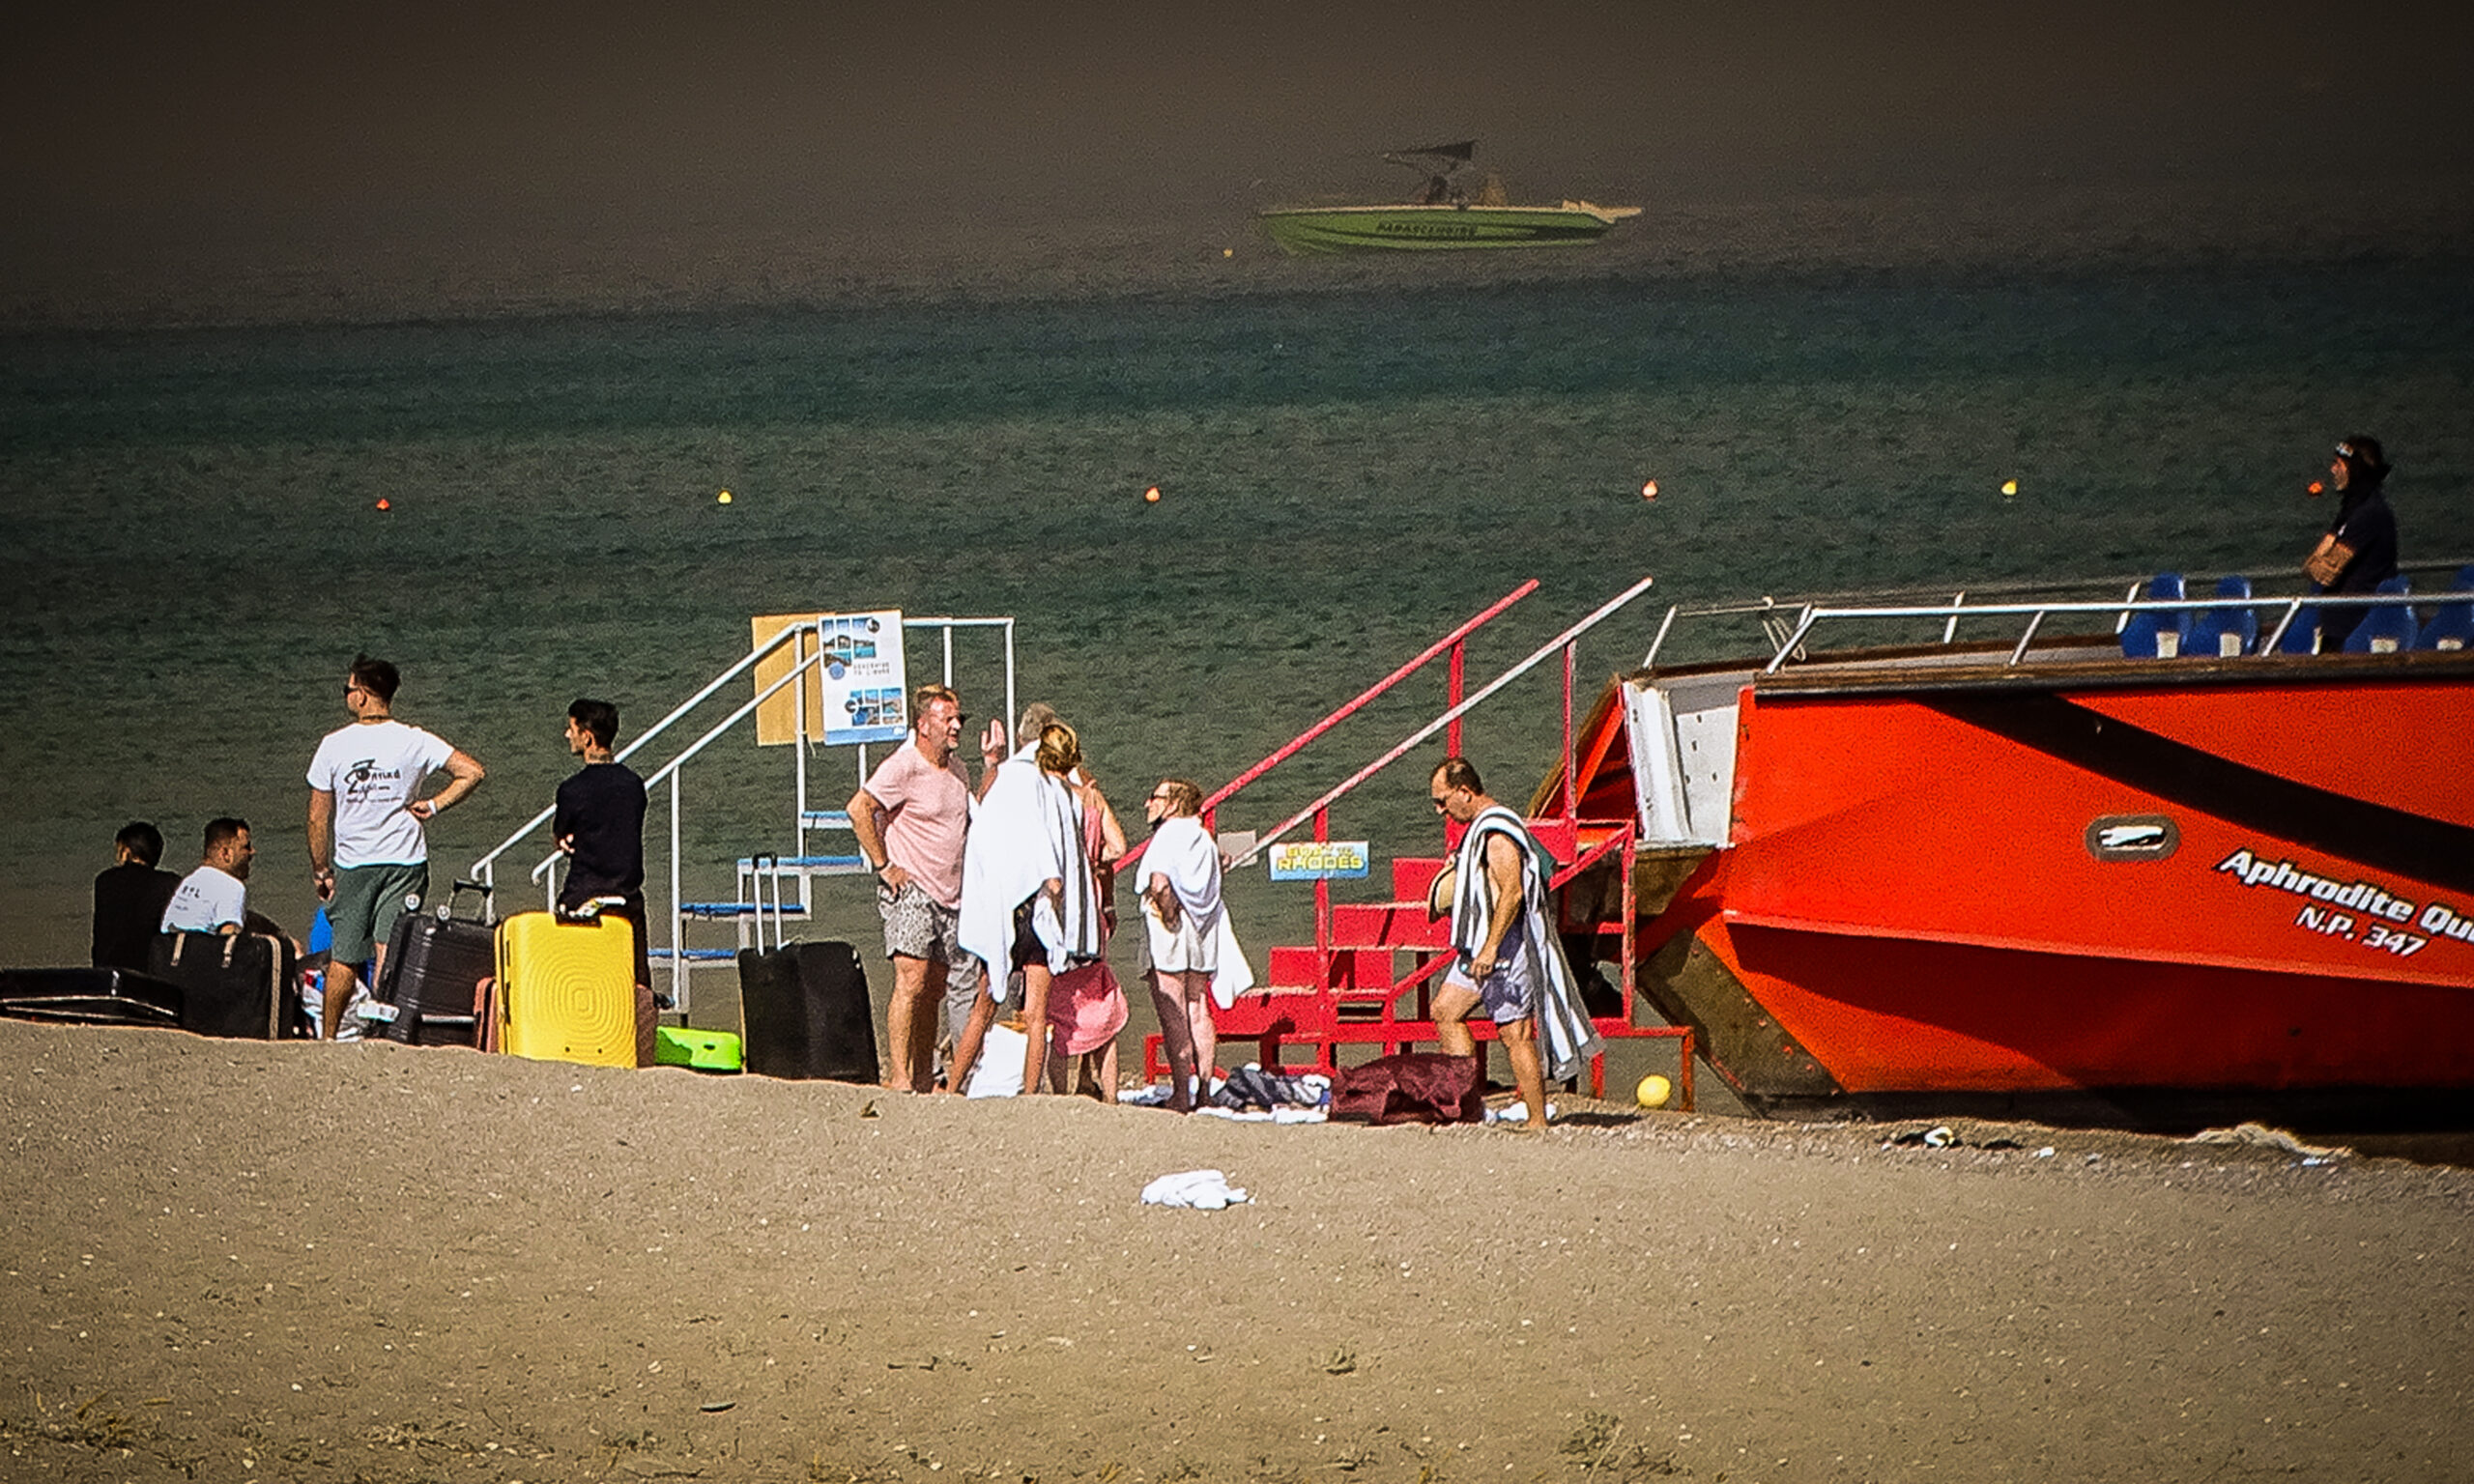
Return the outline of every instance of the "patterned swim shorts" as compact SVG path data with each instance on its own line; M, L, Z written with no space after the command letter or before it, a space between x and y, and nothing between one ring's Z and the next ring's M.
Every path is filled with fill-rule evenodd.
M948 985L965 979L977 983L977 959L959 945L959 911L935 900L914 882L906 882L899 892L889 893L879 885L877 899L884 930L886 956L946 963L949 968Z
M1534 994L1527 957L1516 951L1500 962L1482 984L1472 982L1467 958L1457 956L1444 976L1444 985L1476 992L1488 1015L1496 1024L1507 1024L1526 1019L1534 1013Z

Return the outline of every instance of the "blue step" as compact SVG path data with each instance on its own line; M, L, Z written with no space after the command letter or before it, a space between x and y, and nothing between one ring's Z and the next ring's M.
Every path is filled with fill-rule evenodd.
M868 870L866 857L858 855L813 855L767 858L774 864L766 870L804 870L814 873L847 872L863 873ZM757 858L739 858L736 865L742 875L758 870Z
M800 814L800 828L809 830L827 829L848 830L851 828L851 821L848 811L810 811Z

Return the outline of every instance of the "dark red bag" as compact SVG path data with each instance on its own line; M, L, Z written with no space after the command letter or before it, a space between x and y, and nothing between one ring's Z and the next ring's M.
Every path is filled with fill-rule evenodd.
M1330 1117L1337 1121L1369 1122L1377 1125L1482 1123L1485 1109L1478 1085L1478 1058L1427 1052L1413 1052L1382 1057L1356 1067L1338 1069L1334 1077Z

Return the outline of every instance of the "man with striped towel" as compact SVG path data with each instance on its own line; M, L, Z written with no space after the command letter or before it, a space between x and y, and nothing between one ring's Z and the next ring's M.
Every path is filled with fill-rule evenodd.
M1571 1079L1603 1043L1581 1006L1575 983L1564 956L1547 892L1555 863L1516 813L1486 795L1475 765L1456 756L1445 758L1431 774L1429 793L1435 811L1467 827L1453 870L1451 939L1456 957L1431 1000L1440 1050L1453 1055L1475 1055L1475 1039L1464 1021L1482 1006L1497 1025L1533 1132L1546 1127L1544 1081Z

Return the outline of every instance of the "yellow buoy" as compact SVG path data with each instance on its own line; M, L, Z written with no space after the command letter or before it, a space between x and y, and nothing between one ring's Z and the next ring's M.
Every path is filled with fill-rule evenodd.
M733 497L730 491L724 489L717 494L717 503L724 504L729 504L733 502Z
M2006 480L2001 487L2001 493L2006 497L2016 496L2018 489L2017 480Z
M1666 1104L1672 1095L1672 1086L1669 1079L1661 1074L1653 1073L1642 1078L1636 1089L1636 1100L1643 1108L1659 1108Z

